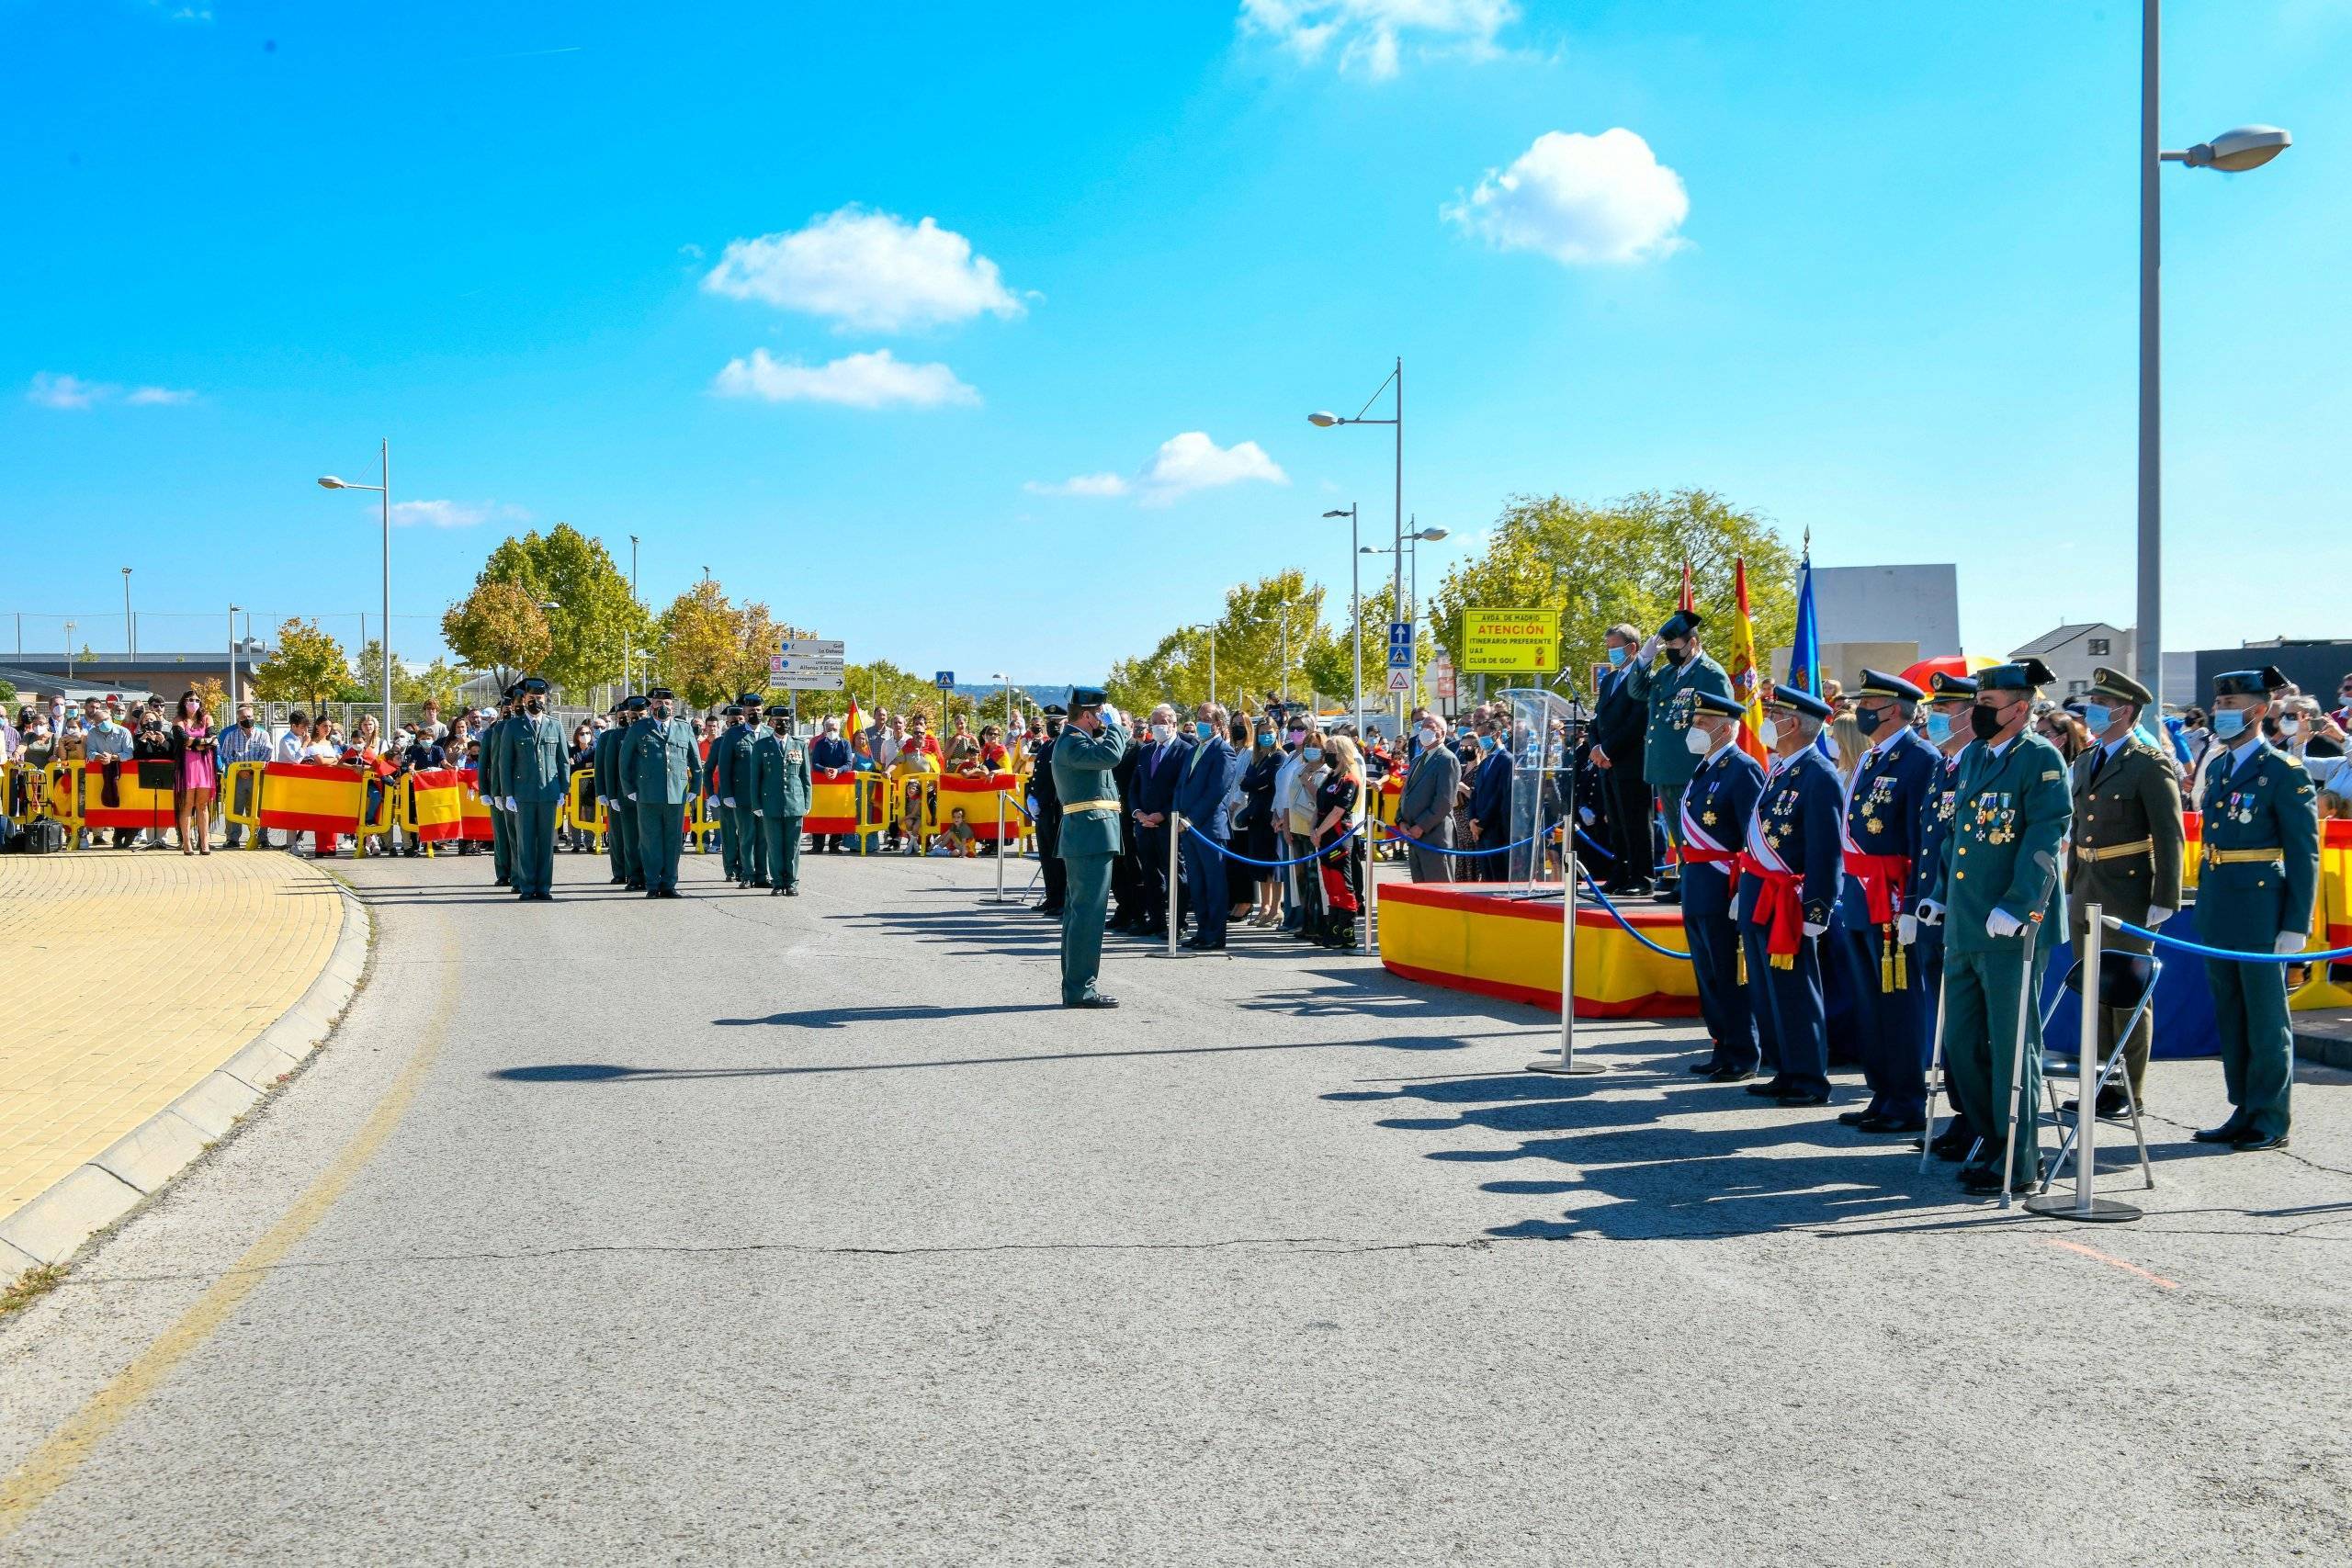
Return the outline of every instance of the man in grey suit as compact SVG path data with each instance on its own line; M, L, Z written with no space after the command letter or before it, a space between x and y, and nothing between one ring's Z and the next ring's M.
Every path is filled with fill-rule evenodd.
M1453 880L1451 857L1436 852L1453 848L1453 812L1461 781L1461 761L1444 742L1443 729L1436 719L1424 716L1416 756L1409 768L1397 807L1397 830L1408 839L1411 875L1414 883L1442 883Z

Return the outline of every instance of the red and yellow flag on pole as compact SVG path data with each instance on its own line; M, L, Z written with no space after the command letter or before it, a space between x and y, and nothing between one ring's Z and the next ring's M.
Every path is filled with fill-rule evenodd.
M1678 610L1693 613L1696 609L1691 566L1687 555L1682 567L1682 580L1680 595L1678 604Z
M1737 739L1741 749L1759 761L1770 761L1758 732L1762 717L1759 674L1757 663L1755 636L1743 557L1736 560L1735 576L1736 617L1728 673L1733 694L1744 705Z

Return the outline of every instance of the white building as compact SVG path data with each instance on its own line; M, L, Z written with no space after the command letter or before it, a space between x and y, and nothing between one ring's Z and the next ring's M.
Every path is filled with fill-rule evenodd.
M2088 691L2094 670L2103 666L2129 672L2134 666L2134 638L2132 631L2105 623L2070 623L2035 638L2010 652L2011 660L2031 656L2040 658L2051 670L2055 680L2049 691L2052 696L2072 697Z

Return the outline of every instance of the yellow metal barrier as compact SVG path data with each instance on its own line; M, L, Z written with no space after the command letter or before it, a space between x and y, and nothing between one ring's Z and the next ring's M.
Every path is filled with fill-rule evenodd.
M85 765L77 761L49 763L45 771L45 784L42 814L61 824L67 832L69 844L76 844L85 820L85 794L86 776Z
M379 784L375 810L370 815L363 808L363 814L356 828L353 852L355 859L363 858L368 853L368 840L387 835L394 825L404 790L396 788L392 780L370 778L362 782Z
M249 829L243 847L252 851L263 847L259 824L264 772L267 763L261 761L234 762L222 771L218 795L224 821Z
M711 816L711 796L696 795L686 803L685 820L686 834L694 840L694 849L696 853L707 853L707 838L720 826Z
M582 769L571 773L560 816L560 826L594 835L596 851L603 852L607 824L604 803L596 793L594 769Z

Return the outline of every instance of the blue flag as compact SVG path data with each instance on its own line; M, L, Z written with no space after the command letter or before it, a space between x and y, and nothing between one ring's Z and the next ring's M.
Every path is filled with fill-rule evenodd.
M1823 682L1809 553L1801 560L1795 623L1787 674L1788 684L1817 696L1823 694Z

